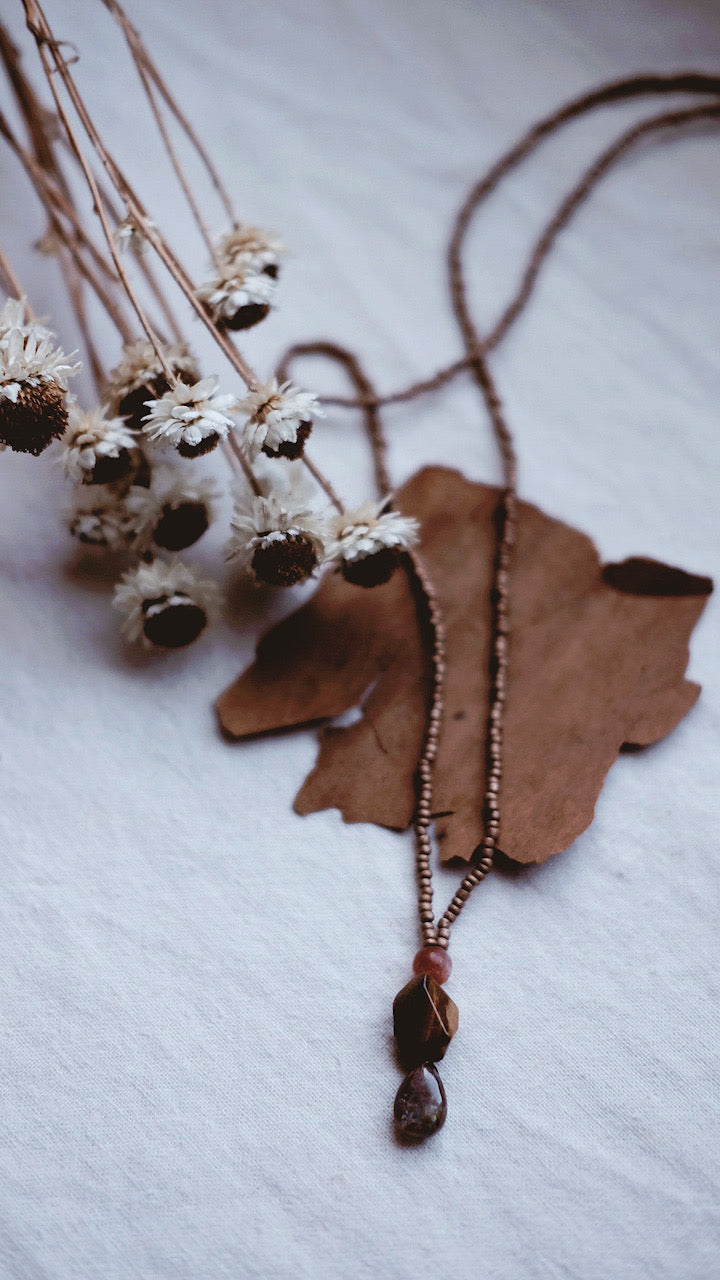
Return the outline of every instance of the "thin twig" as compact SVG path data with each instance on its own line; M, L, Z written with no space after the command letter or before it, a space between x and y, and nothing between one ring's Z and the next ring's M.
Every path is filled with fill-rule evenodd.
M19 300L25 297L25 301L26 311L29 319L34 319L34 313L27 299L25 291L7 256L1 246L0 249L0 276L2 276L4 286L9 295L16 297Z
M66 84L71 80L67 73L67 68L37 0L23 0L29 29L35 38L42 63L58 112L92 195L96 213L99 218L115 268L140 324L151 343L170 386L176 385L177 379L165 356L160 342L146 315L145 311L130 282L120 257L93 172L83 154L78 140L55 84L52 67L48 63L47 52L48 48L55 67Z
M236 226L237 220L230 197L205 147L169 89L136 28L132 24L117 0L104 0L106 6L122 28L135 59L141 61L146 72L155 84L158 90L198 154L219 197L232 224Z

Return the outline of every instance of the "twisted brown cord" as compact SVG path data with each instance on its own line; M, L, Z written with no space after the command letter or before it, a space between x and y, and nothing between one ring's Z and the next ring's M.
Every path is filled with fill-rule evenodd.
M455 220L448 255L453 309L464 339L467 355L451 367L390 397L378 398L354 354L328 340L298 344L286 352L280 367L284 376L294 356L323 355L342 363L360 395L354 400L325 397L326 403L355 405L363 409L381 493L390 490L385 463L386 447L379 416L379 404L405 399L443 384L462 369L471 371L486 404L503 463L504 487L496 514L496 552L491 593L492 609L490 660L492 674L486 735L486 779L483 803L483 839L473 854L472 865L436 926L433 915L429 828L431 820L432 775L442 714L442 688L445 674L444 635L435 592L423 566L415 557L407 557L410 582L424 605L419 621L429 633L433 681L423 749L418 768L418 802L414 821L419 889L418 903L423 940L448 947L450 929L471 893L492 867L499 829L499 793L502 774L504 715L507 685L511 561L515 541L517 510L517 464L511 435L505 420L502 405L485 354L503 338L530 298L541 266L559 233L607 171L641 140L656 132L706 120L720 120L720 101L666 113L644 120L627 130L599 155L560 204L535 244L517 292L486 340L481 340L467 305L461 252L474 211L505 175L550 132L576 116L605 103L645 92L698 92L719 94L720 78L689 74L673 77L640 77L607 85L575 101L534 127L474 186Z

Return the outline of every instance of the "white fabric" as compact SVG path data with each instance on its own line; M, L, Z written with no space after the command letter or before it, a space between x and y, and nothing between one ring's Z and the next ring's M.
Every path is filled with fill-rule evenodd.
M64 481L48 460L0 458L0 759L0 1002L0 1274L4 1280L404 1280L437 1274L459 1280L707 1280L718 1273L718 735L717 605L711 602L693 640L690 674L705 686L699 704L667 741L612 768L592 826L571 851L519 880L491 876L456 926L452 946L461 1029L442 1067L450 1105L445 1131L417 1151L394 1145L389 1116L400 1077L391 1053L390 1006L417 946L411 837L343 824L336 812L298 819L290 803L316 752L314 731L232 747L218 735L211 703L249 658L258 629L289 604L242 597L233 618L194 650L166 659L129 656L118 638L106 579L79 563L58 519ZM383 388L398 386L459 353L440 259L452 215L472 180L533 118L604 77L651 68L720 67L720 20L715 0L508 0L503 4L440 0L206 0L205 5L130 5L248 219L275 228L292 247L276 315L247 338L245 350L264 376L287 341L327 335L356 347ZM519 445L522 495L591 533L608 559L639 553L720 577L719 511L718 132L644 151L609 179L563 238L531 307L494 362ZM103 6L51 0L57 31L82 51L77 73L111 142L198 275L206 269ZM607 110L551 145L504 188L471 237L472 295L483 324L500 308L538 225L593 151L654 104ZM497 461L474 390L464 386L386 415L396 480L428 461L445 461L481 478L497 477ZM6 244L39 310L51 312L65 346L76 341L54 265L28 249L44 225L26 184L3 152L0 206ZM316 452L350 500L370 493L370 465L354 419L336 413L316 429ZM218 525L192 559L217 572L224 532ZM306 383L321 391L339 380L307 364ZM3 0L3 15L22 37L19 4ZM208 367L212 358L197 325L190 327ZM441 874L438 897L451 894L454 876ZM104 352L116 357L108 329L99 327Z

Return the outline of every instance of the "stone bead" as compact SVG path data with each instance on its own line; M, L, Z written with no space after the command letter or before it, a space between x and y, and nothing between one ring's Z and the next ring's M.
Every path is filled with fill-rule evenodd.
M447 1113L446 1095L438 1072L431 1063L424 1063L414 1068L404 1079L397 1093L394 1106L394 1114L398 1135L407 1142L417 1142L429 1136L441 1128L445 1121Z
M429 974L441 983L447 981L452 971L452 963L446 950L440 946L428 945L421 948L416 954L413 961L413 974Z
M437 1061L442 1058L458 1026L458 1011L456 1005L433 976L428 974L418 974L396 996L393 1006L394 1031L401 1061L408 1069L428 1061Z

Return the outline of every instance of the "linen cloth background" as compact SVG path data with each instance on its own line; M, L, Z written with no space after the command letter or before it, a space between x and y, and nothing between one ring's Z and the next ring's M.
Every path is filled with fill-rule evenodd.
M106 586L79 560L57 514L67 492L54 466L7 453L0 460L1 841L0 1274L3 1280L217 1280L229 1277L406 1280L424 1274L511 1280L706 1280L720 1274L718 1086L718 608L712 600L693 640L689 675L704 684L700 702L670 739L613 767L591 828L568 853L516 880L491 876L454 929L452 989L462 1026L442 1068L450 1114L442 1134L417 1151L394 1145L389 1116L400 1076L392 1058L390 1008L417 945L412 838L342 823L336 812L298 819L291 799L316 755L312 730L234 747L218 736L211 703L250 657L258 628L291 604L240 597L236 613L196 649L163 659L130 656L119 640ZM219 162L244 218L278 229L292 248L275 315L243 342L251 361L268 374L287 341L329 335L356 348L383 389L401 385L458 354L441 259L451 218L473 178L536 117L603 78L649 69L720 68L720 16L715 0L510 0L487 4L440 0L208 0L202 5L127 2L175 90ZM717 132L646 149L610 177L563 237L531 307L493 361L520 453L522 496L593 535L606 559L645 553L718 578L720 142ZM205 262L160 155L116 30L99 3L48 0L57 31L82 51L76 72L111 143L198 274ZM569 131L504 187L471 236L472 297L482 328L506 299L533 234L587 159L628 122L663 106L655 102L608 110ZM500 474L485 415L470 385L385 414L396 482L426 462L444 461L484 480ZM77 343L54 265L28 249L44 223L18 168L1 153L3 236L39 310L50 312L66 346ZM348 498L368 494L372 475L356 419L337 412L315 430L316 451ZM218 525L192 559L218 570L224 532ZM340 384L324 367L306 365L297 377L319 390ZM1 13L24 43L19 3L2 0ZM220 368L195 324L190 327L209 369ZM454 875L439 874L438 899L451 896ZM110 364L118 349L99 326Z

